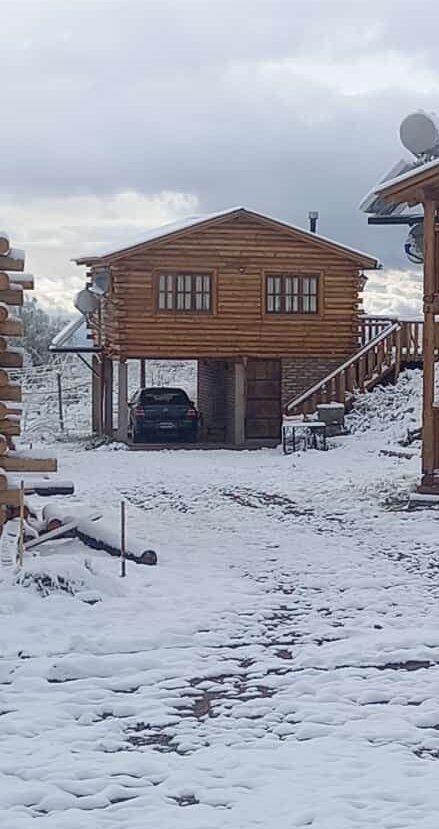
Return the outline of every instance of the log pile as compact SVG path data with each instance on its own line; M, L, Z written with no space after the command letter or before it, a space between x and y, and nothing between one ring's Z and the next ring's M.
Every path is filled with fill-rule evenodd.
M14 438L20 435L21 406L22 394L21 384L11 380L10 371L23 368L23 350L11 345L10 338L20 337L23 333L23 322L13 311L23 305L24 290L33 289L33 276L24 273L25 256L23 251L11 247L7 234L0 232L0 535L6 522L18 515L24 491L30 491L26 486L26 472L54 472L58 469L56 459L45 457L38 457L33 453L15 452ZM24 488L20 486L24 480Z

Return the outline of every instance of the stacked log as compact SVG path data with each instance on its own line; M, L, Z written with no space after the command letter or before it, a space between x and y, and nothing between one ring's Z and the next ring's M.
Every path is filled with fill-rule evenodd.
M55 472L58 464L54 458L36 457L34 453L24 453L15 451L14 438L21 434L22 395L21 384L11 380L10 372L23 368L23 350L11 345L10 338L20 337L23 333L23 322L13 311L23 305L24 290L32 289L34 285L32 275L24 273L25 255L23 251L11 247L7 234L0 231L0 536L4 525L9 519L17 516L23 496L22 488L17 477L25 481L26 473L45 472Z

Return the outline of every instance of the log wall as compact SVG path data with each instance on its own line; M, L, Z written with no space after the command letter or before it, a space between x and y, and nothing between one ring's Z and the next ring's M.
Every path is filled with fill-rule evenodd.
M299 356L343 358L357 348L359 291L358 286L359 262L346 253L302 234L274 227L249 216L238 215L204 227L195 227L188 232L108 258L112 276L112 293L105 303L102 316L104 345L109 355L116 358L177 358L290 357ZM302 315L267 314L265 307L265 273L282 272L316 274L320 277L319 313ZM213 278L213 313L161 312L157 311L157 285L160 272L209 272Z

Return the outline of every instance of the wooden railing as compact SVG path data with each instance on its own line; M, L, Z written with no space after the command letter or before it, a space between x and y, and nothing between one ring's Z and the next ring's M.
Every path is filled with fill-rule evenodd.
M370 316L364 315L360 317L358 342L360 347L364 346L388 328L389 326L398 321L396 317L380 316Z
M406 321L401 321L401 363L418 363L422 361L423 353L423 320L408 320Z
M399 373L401 361L401 324L397 321L387 320L387 325L373 337L366 342L354 355L343 363L319 382L287 403L284 409L284 416L293 418L299 414L310 414L316 411L317 406L321 403L340 402L346 404L356 391L365 391L370 389L386 375L393 373L395 380Z
M423 323L422 319L416 320L402 320L392 317L368 316L365 315L360 318L359 333L359 345L363 346L367 344L390 325L398 321L401 327L401 363L416 363L422 361L423 348L422 344L423 332Z

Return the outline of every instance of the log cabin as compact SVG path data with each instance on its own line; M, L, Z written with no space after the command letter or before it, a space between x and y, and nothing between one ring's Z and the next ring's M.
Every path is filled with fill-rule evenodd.
M272 445L279 442L283 407L296 395L326 375L358 349L359 315L365 270L380 267L377 259L313 233L239 206L219 213L184 220L146 233L142 239L126 247L76 259L77 265L87 266L87 284L92 291L103 274L108 275L108 289L89 320L95 343L93 393L94 430L113 435L112 412L113 364L118 366L118 440L128 439L127 361L153 359L198 361L198 406L202 416L202 440L228 445Z

